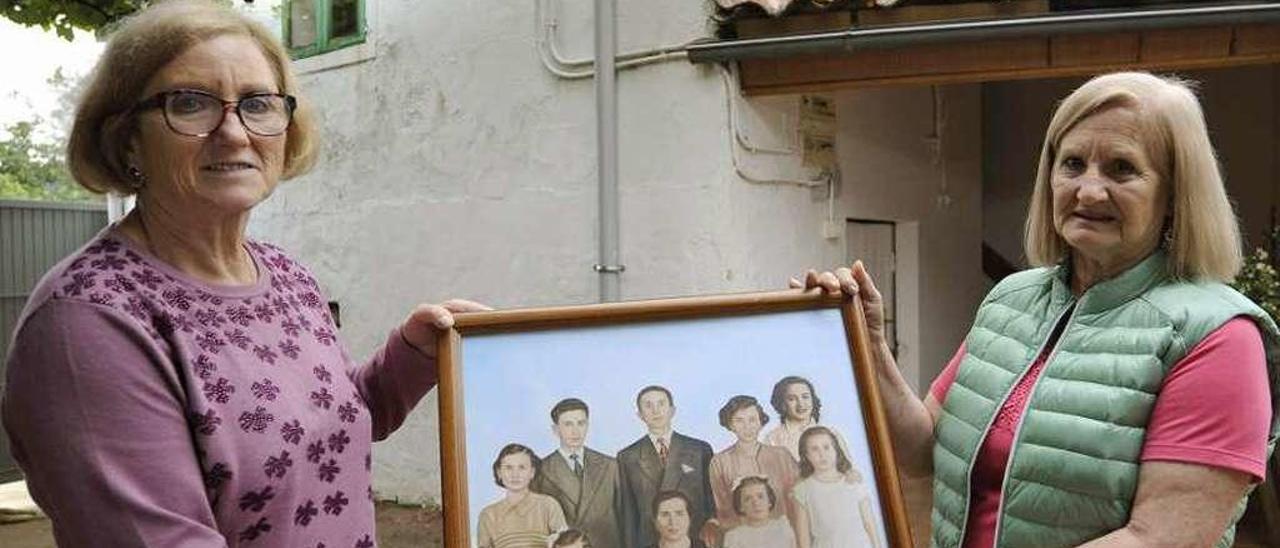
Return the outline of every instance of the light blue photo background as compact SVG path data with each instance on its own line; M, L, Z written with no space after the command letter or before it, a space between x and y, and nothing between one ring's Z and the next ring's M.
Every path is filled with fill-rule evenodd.
M810 379L822 401L821 422L838 430L847 442L851 458L871 492L876 516L882 515L840 311L833 309L524 333L466 336L461 347L471 533L474 538L481 509L503 497L504 491L493 482L492 463L501 447L514 441L528 446L542 457L559 447L551 428L550 409L562 398L578 397L590 406L590 427L586 445L611 457L646 433L634 404L638 390L653 383L667 387L673 394L676 410L673 422L676 431L709 442L717 453L734 443L734 435L718 424L718 410L735 394L755 396L770 417L761 434L761 440L779 421L769 402L773 385L785 375L798 375ZM886 539L882 517L880 539Z

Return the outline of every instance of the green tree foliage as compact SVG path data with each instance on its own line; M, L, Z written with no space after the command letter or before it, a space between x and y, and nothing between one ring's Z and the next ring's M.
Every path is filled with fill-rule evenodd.
M71 201L100 200L100 196L91 193L74 182L65 164L63 146L70 131L76 98L81 91L85 82L83 78L67 75L59 66L46 81L49 90L58 95L58 104L48 117L36 115L0 128L0 199Z
M40 127L39 121L27 121L15 122L0 130L0 199L50 200L55 201L77 201L100 200L100 197L87 191L74 182L66 167L61 146L40 141L36 136Z
M73 39L73 29L79 29L92 32L99 32L105 30L125 17L145 7L155 0L0 0L0 15L24 26L38 26L47 31L52 30L59 36L69 41ZM231 0L217 0L230 5ZM243 0L250 3L254 0Z
M47 31L52 30L65 40L73 40L73 29L80 29L93 32L106 28L128 15L148 5L148 0L0 0L0 15L24 26L38 26Z
M1276 320L1280 322L1280 269L1275 255L1261 247L1257 247L1245 257L1245 264L1231 285L1255 302ZM1273 249L1280 240L1280 227L1273 227L1270 237Z

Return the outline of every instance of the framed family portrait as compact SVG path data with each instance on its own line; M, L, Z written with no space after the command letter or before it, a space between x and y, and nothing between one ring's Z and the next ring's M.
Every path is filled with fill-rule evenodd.
M794 290L788 291L461 314L440 348L440 398L446 546L486 548L646 548L656 546L783 548L904 547L912 544L888 431L871 365L865 321L857 302L846 297Z

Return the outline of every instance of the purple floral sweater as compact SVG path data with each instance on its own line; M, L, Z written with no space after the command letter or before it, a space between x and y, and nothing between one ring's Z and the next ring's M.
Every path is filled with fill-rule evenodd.
M35 289L18 324L10 352L3 404L4 426L35 501L49 514L59 546L132 546L187 547L246 546L347 548L375 546L370 453L372 440L386 438L436 381L436 364L407 344L396 330L368 363L354 364L340 344L325 301L312 275L273 245L249 242L260 277L253 286L213 286L197 281L152 256L109 228L49 272Z

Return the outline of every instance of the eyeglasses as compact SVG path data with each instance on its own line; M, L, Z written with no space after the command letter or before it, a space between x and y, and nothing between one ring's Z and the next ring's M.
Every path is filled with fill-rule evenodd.
M259 136L276 136L285 132L291 123L293 113L296 108L296 98L290 95L275 93L257 93L245 96L235 101L226 101L205 91L180 89L162 92L138 103L134 108L139 111L161 107L167 126L174 132L186 136L205 137L216 131L225 119L226 109L232 108L247 131Z

